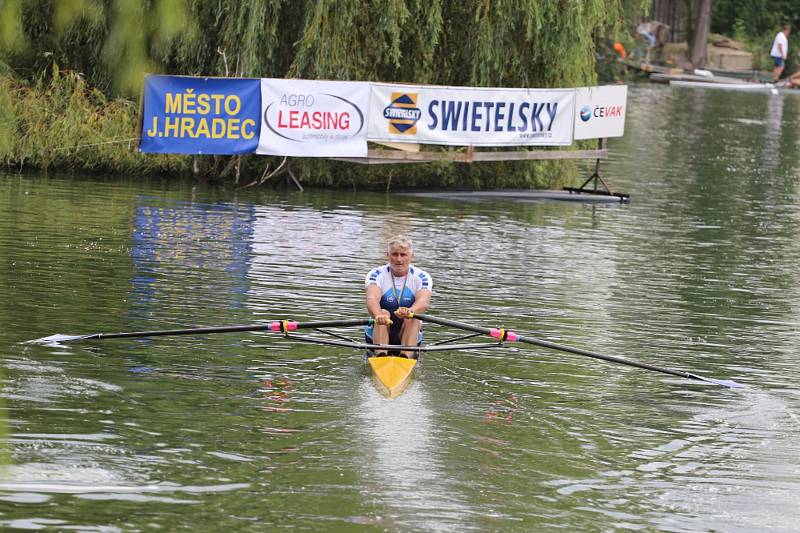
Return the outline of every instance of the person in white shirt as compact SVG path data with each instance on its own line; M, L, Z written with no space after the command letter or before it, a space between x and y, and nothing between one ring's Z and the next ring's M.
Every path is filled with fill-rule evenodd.
M774 62L773 79L774 84L778 82L785 66L785 61L788 56L788 37L791 30L790 26L787 24L783 26L781 31L777 33L774 39L770 54Z
M365 282L367 310L374 320L374 324L365 331L367 342L372 344L416 346L420 343L421 324L419 320L412 317L414 313L424 313L430 304L433 283L430 275L412 264L414 254L412 241L407 236L399 235L389 239L387 251L388 264L373 269L367 274ZM405 357L415 357L414 352L401 352ZM380 352L376 355L387 355Z

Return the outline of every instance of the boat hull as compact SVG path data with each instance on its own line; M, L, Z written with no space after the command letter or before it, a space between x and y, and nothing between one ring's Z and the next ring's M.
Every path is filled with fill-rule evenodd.
M368 362L370 366L373 378L379 390L385 395L390 398L396 397L407 387L410 381L413 371L417 364L417 360L403 357L389 356L383 356L379 357L369 357Z
M772 84L762 83L723 83L705 82L683 81L671 81L669 86L695 88L713 89L746 92L752 92L774 94L796 94L800 95L800 90L783 87L779 87Z

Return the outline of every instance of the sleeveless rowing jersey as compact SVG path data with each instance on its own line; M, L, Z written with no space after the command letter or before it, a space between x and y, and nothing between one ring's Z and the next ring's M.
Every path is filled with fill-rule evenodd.
M381 289L380 307L393 313L400 307L410 307L415 301L415 294L422 289L432 290L432 278L424 271L410 264L408 274L403 277L396 277L392 275L390 264L370 270L366 277L365 286L376 285Z

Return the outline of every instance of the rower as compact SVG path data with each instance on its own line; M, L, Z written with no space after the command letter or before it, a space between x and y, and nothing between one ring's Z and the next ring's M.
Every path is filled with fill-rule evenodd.
M374 326L368 326L365 332L367 343L371 344L416 346L422 343L421 324L419 320L411 317L416 313L424 313L429 306L432 288L432 280L429 274L412 264L414 254L412 241L404 235L398 235L388 240L387 251L387 264L371 270L365 278L367 310L374 320ZM401 352L401 356L416 358L414 352ZM377 355L388 355L378 351Z

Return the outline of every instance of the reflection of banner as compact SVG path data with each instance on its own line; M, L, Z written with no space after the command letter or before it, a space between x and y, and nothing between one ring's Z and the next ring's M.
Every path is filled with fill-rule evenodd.
M367 157L366 116L370 92L370 84L363 82L350 82L272 79L261 79L263 121L257 153L261 154L316 157L346 156L351 157Z
M141 152L199 154L237 154L254 152L258 143L260 104L260 84L258 79L207 78L150 75L145 80L143 126L140 147Z
M572 141L574 99L575 89L521 89L444 87L382 84L373 83L370 104L370 118L368 140L453 145L498 146L552 145L569 145Z
M214 303L203 307L209 312L209 322L222 306L228 311L244 306L250 285L250 262L253 257L254 206L242 202L231 204L225 203L181 202L140 195L136 208L130 252L134 269L131 281L132 292L130 301L135 318L141 319L164 314L165 309L179 309L181 304L196 302ZM185 291L170 291L172 275L191 272L181 278L181 286ZM199 315L192 318L203 320ZM202 241L203 246L195 246Z
M623 85L585 87L576 89L575 122L574 139L578 140L583 139L620 137L624 135L625 112L627 97L627 86Z

